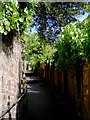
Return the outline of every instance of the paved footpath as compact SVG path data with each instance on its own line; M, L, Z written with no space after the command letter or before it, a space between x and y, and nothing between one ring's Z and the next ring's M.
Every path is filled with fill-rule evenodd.
M71 104L61 96L54 91L47 85L44 83L39 81L39 82L35 83L37 82L31 84L31 83L29 84L28 82L28 87L27 92L24 98L20 103L19 106L19 110L17 120L81 120L77 118L75 110L72 106L72 104Z

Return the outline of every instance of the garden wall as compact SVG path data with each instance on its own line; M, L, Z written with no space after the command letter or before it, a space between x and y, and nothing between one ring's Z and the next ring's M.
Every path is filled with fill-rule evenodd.
M17 37L14 37L13 40L12 45L8 46L7 45L5 42L1 42L2 46L1 45L0 58L0 115L7 109L18 99L20 90L21 72L21 46L17 40ZM16 105L10 112L10 113L5 116L7 118L16 118Z
M71 69L66 70L56 71L54 67L54 64L52 63L51 67L49 63L47 64L42 63L39 67L44 69L43 79L53 87L57 89L61 92L62 95L66 96L75 104L76 110L78 114L78 115L81 119L83 116L84 120L88 120L88 117L90 120L90 115L89 111L90 105L89 103L90 99L89 90L90 92L90 64L86 61L85 65L83 67L77 66L76 68L76 66L69 68Z

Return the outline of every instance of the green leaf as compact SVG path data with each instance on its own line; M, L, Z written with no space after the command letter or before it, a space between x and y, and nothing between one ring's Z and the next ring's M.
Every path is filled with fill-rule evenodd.
M1 26L1 33L4 33L4 28L5 27Z
M4 35L7 35L8 32L6 31L5 30Z
M10 27L7 25L5 26L6 30L10 31Z

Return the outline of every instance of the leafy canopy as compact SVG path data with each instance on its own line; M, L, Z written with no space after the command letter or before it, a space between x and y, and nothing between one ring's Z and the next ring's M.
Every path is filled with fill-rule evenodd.
M73 65L79 65L77 64L83 65L83 64L85 60L85 59L89 57L89 42L88 31L87 33L88 29L87 24L85 21L80 23L76 23L74 26L71 22L70 25L64 26L66 27L62 27L60 36L56 42L56 44L55 42L58 52L58 59L57 59L55 64L57 68L58 69L67 68Z
M26 59L27 61L31 61L31 66L34 70L35 69L40 61L40 63L43 62L47 62L45 61L49 60L53 59L54 55L54 54L56 51L55 47L52 45L52 46L47 43L48 44L44 44L42 43L41 45L40 40L40 39L37 33L33 33L33 34L30 33L27 38L27 44L23 46L23 50L22 51L23 55L23 59Z
M72 22L74 22L78 20L74 17L77 15L84 14L85 12L85 7L86 3L82 2L39 2L35 7L35 9L36 15L32 15L35 17L35 21L34 25L35 25L40 37L42 42L47 42L45 43L49 42L50 44L54 42L58 37L58 35L59 35L61 31L61 27L63 27L68 24Z
M0 19L0 33L4 34L4 36L6 36L14 30L21 33L20 34L21 38L21 42L22 44L24 40L28 42L24 45L23 43L23 48L22 52L23 54L23 60L24 58L27 60L32 60L31 62L31 66L35 69L36 65L37 67L38 62L44 62L48 59L49 60L53 59L55 52L58 51L58 57L56 61L56 67L59 68L66 68L70 66L75 64L80 63L82 64L85 59L90 57L89 50L90 52L90 39L89 41L90 35L90 25L89 21L90 19L90 15L85 21L81 23L77 23L76 25L70 24L68 24L72 21L76 21L75 16L77 14L83 14L84 12L85 4L81 3L56 3L50 2L52 3L46 2L39 2L35 8L36 3L31 3L27 2L23 3L18 3L18 1L17 0L13 0L13 2L2 2L1 4L2 8L2 12L0 12L0 16L2 16L2 19ZM30 26L31 28L33 24L34 25L38 27L38 35L37 33L31 34L30 31ZM61 36L56 41L57 35L60 34ZM49 45L56 40L55 44L56 45ZM32 14L34 18L35 16L35 23L32 19ZM89 11L90 7L87 6L87 11Z

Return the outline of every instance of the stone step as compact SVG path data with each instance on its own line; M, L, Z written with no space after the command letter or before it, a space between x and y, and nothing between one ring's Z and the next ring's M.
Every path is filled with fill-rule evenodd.
M35 73L31 70L24 70L23 73L27 74L28 73Z
M27 70L23 71L23 72L26 77L29 76L30 76L34 75L34 71L30 70Z
M37 76L29 76L31 77L27 76L26 79L26 83L31 83L29 84L33 83L37 83L41 81L39 77Z

